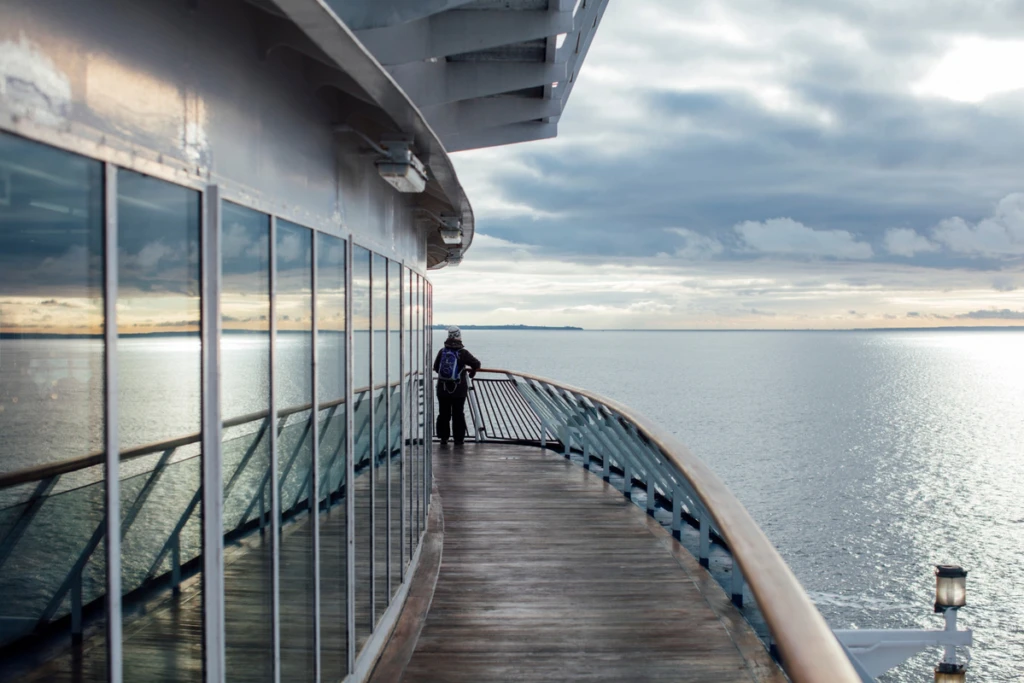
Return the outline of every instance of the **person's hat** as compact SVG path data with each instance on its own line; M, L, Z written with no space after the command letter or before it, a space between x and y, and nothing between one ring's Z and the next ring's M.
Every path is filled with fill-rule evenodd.
M461 340L461 330L456 326L451 326L447 328L448 339L454 339Z

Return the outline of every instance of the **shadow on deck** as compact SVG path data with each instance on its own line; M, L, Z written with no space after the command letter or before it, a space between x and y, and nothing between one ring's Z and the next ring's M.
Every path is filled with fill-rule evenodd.
M435 447L434 472L436 490L423 560L404 612L371 680L376 681L552 681L556 680L619 681L783 681L787 680L720 586L667 531L600 478L550 452L533 447L468 443L463 449Z

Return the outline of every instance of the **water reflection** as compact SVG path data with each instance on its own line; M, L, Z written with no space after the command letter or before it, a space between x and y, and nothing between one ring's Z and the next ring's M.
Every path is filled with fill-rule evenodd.
M102 452L104 427L103 260L102 164L0 133L0 435L0 474ZM104 504L103 465L92 465L65 475L44 477L24 485L0 487L0 596L0 644L6 645L37 630L52 630L66 643L72 633L82 636L84 606L96 602L98 613L89 623L102 630L102 598L106 580L103 537ZM107 649L103 645L90 651L82 667L103 671ZM72 613L74 618L47 627Z
M347 521L344 495L346 463L345 348L345 241L318 232L316 249L317 259L318 390L320 429L319 465L320 479L320 508L327 513L320 517L321 655L323 679L340 680L348 674L347 592Z
M241 424L225 429L223 450L225 557L225 592L227 677L232 681L267 680L273 676L272 593L270 539L266 532L271 508L269 432L272 426L269 416L270 349L269 328L270 303L269 216L225 202L222 209L222 285L221 296L223 337L221 349L222 413L226 420L245 415ZM259 534L247 533L257 527Z
M354 501L356 534L355 551L356 576L355 595L357 652L363 647L374 626L371 587L373 580L373 535L370 531L372 518L371 455L372 410L370 341L371 327L371 292L370 287L371 265L371 252L357 245L353 248L352 261L353 357L354 438L355 496Z
M276 319L277 323L275 380L277 384L278 426L277 456L281 517L280 602L288 608L281 611L281 675L283 680L312 680L314 676L314 632L315 626L313 532L309 519L314 499L312 470L313 464L312 409L296 410L297 406L312 405L312 231L284 221L278 221L275 254L277 273Z
M118 265L119 391L121 451L198 432L200 423L199 193L122 169L118 173ZM169 635L181 644L175 657L166 657L164 646L128 627L124 645L125 676L154 676L184 680L201 680L202 625L199 571L201 567L201 456L199 442L167 449L157 447L144 456L121 462L122 552L122 590L127 594L152 584L159 577L170 577L171 585L180 587L183 577L189 577L191 619L200 626L186 628L180 619L168 624ZM123 602L127 619L136 614L136 601L129 599Z
M388 366L387 373L391 396L387 450L390 462L390 545L391 593L393 597L401 583L404 569L402 531L402 484L403 470L401 437L402 431L401 333L401 264L389 260L387 281L388 323Z

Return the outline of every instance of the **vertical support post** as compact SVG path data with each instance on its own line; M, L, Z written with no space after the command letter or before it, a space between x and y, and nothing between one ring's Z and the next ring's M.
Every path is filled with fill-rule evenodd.
M281 543L280 506L279 458L277 444L279 427L278 422L277 387L276 373L277 367L276 356L277 314L277 218L271 215L270 220L269 253L270 309L269 313L270 355L270 405L271 427L269 434L270 463L271 533L271 580L273 683L281 683L280 593L280 547Z
M673 516L671 528L673 537L677 540L681 540L682 518L682 505L683 493L681 487L675 486L673 490L672 499Z
M568 425L560 425L559 428L560 435L563 445L563 454L566 459L571 459L571 434Z
M75 646L81 645L83 638L83 604L82 591L83 593L81 567L76 567L72 578L71 587L70 603L71 629L72 641Z
M350 234L346 244L345 263L345 321L345 418L346 422L345 469L346 537L347 548L346 557L347 590L346 607L347 641L348 653L347 660L349 673L354 672L356 653L355 600L356 567L355 560L354 448L353 343L353 278L352 273L354 240Z
M582 443L583 459L583 466L585 470L590 471L590 450L589 445L585 439Z
M958 610L955 608L945 609L944 615L946 632L955 632L957 629L957 614ZM944 653L943 662L957 664L956 651L956 646L948 644L944 646Z
M710 567L709 566L710 538L710 519L707 511L702 510L699 521L700 526L699 530L700 534L698 557L700 565L706 568Z
M313 639L314 661L314 681L319 682L321 678L321 618L320 531L319 496L320 488L319 465L320 452L319 387L318 369L319 365L318 342L319 333L318 320L318 232L313 231L311 235L311 399L312 410L310 417L312 446L310 487L308 495L308 507L311 518L313 539L313 608L314 626Z
M738 607L743 607L743 594L744 580L741 568L734 555L732 561L732 566L730 580L730 585L731 599L734 605Z
M171 554L171 584L173 593L176 595L180 593L181 577L180 535L180 532L175 532L172 537Z
M656 493L655 478L653 469L649 468L647 473L646 492L647 501L646 502L646 510L648 515L652 517L654 516L656 507Z
M606 447L602 453L601 457L602 461L603 471L602 477L605 482L610 482L611 472L611 461L610 454ZM598 429L603 428L599 425L595 425Z
M202 453L202 549L203 563L202 580L204 623L204 665L207 683L223 683L226 673L223 532L223 502L222 427L220 394L221 268L220 248L221 228L221 205L219 187L211 184L204 193L201 241L201 373L202 390L201 407Z
M106 634L108 650L108 681L119 683L122 679L121 564L120 460L117 361L118 238L117 167L107 162L104 166L104 183L103 194L104 216L104 388L105 395L104 444L105 513L106 621ZM82 631L81 616L81 572L72 587L72 634L80 640ZM74 625L76 608L78 625Z

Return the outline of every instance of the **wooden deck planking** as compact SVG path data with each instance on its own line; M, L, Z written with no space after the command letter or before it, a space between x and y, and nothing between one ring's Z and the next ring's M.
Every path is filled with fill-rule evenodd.
M754 636L713 581L706 581L697 563L674 552L669 535L603 480L545 450L520 446L468 444L462 449L436 449L434 477L443 511L443 547L440 570L430 606L402 681L715 681L720 683L786 680Z

